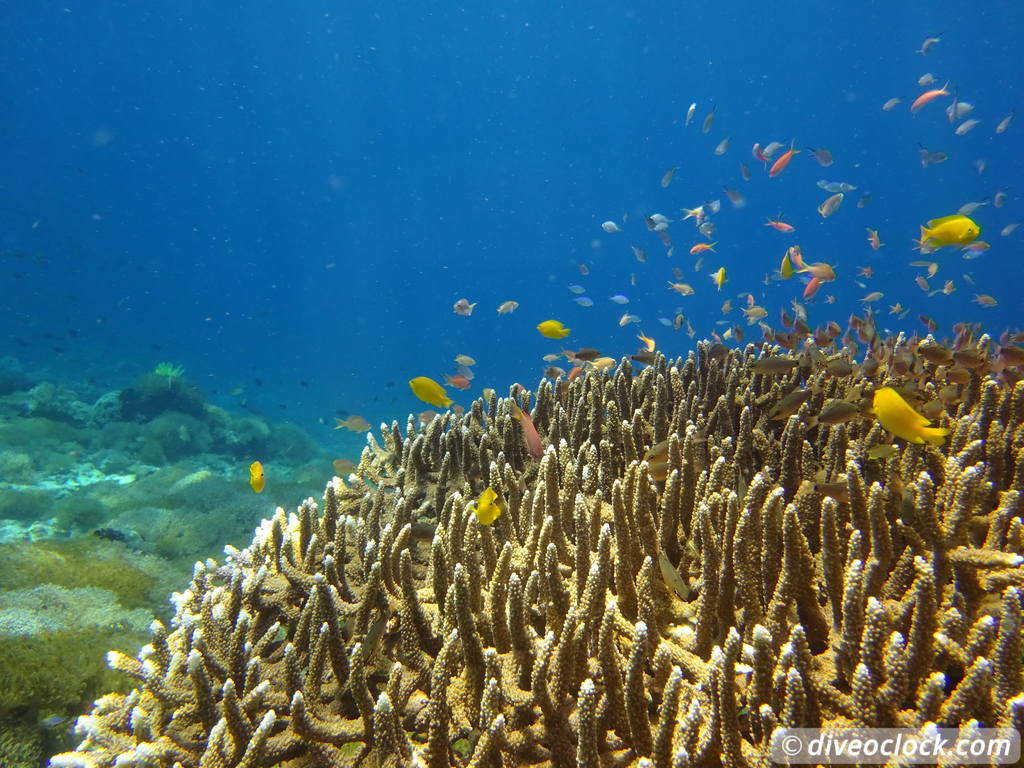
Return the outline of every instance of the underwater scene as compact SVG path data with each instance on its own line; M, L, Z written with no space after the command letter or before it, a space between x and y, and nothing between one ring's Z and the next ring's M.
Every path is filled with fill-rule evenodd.
M1024 731L1024 113L1024 13L1016 3L540 3L243 3L7 2L0 27L0 80L7 98L0 133L0 768L541 767L622 768L784 765L786 737L804 729L897 728L921 738L940 729ZM969 765L1022 764L1018 753L975 757Z

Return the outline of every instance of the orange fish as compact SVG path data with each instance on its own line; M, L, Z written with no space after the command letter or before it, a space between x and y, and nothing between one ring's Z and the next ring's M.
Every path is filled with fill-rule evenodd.
M265 479L264 470L261 462L257 460L251 463L249 468L250 472L250 476L249 483L253 491L258 494L264 490L265 484Z
M791 143L791 147L774 162L769 171L768 175L773 178L780 174L788 165L794 156L801 151L794 149L795 139Z
M946 96L950 95L946 89L948 86L948 82L940 89L935 89L924 92L914 100L910 107L910 111L914 113L932 101L941 96Z
M868 235L868 241L872 249L877 251L884 244L880 242L880 239L877 231L869 228L867 229Z
M698 243L691 247L689 252L692 256L705 251L710 251L714 252L713 246L717 244L717 241L709 244L705 243Z
M525 444L529 453L533 458L538 459L542 458L544 453L544 449L537 431L529 415L522 411L518 405L513 399L512 404L512 416L519 420Z
M571 382L581 375L584 371L583 367L579 366L575 366L568 372L567 380Z
M808 300L814 296L820 288L824 281L816 277L812 277L807 284L803 293L803 299Z
M795 228L791 225L781 220L781 218L777 220L768 219L765 226L769 226L778 231L784 233L790 233L795 231Z
M640 333L636 337L644 344L644 348L649 352L654 352L656 347L655 340Z
M470 388L471 383L466 376L462 375L451 376L446 374L445 377L445 384L463 390Z

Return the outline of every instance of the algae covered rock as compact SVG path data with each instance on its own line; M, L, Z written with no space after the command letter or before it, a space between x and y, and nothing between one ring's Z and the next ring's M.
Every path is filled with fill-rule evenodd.
M38 384L28 392L26 404L28 412L34 415L58 421L79 425L85 425L90 419L91 407L80 400L74 392L65 386L46 381Z
M162 375L154 372L145 374L137 379L130 388L120 391L120 401L122 418L129 420L149 420L169 411L175 411L201 418L204 410L202 394L195 384L181 376Z
M27 707L38 709L64 709L74 707L92 698L107 686L119 682L105 667L105 652L115 647L129 649L138 644L153 617L152 613L144 609L126 609L119 604L115 592L94 587L69 588L48 584L0 592L0 716Z

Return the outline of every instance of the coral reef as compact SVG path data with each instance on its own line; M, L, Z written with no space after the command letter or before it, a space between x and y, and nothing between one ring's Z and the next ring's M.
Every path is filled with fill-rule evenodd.
M1021 624L1024 619L1024 382L1008 387L972 374L958 405L942 419L952 432L944 446L914 445L868 454L887 439L876 421L860 418L830 426L813 421L829 398L856 397L864 382L793 366L776 376L752 372L751 363L770 352L760 345L729 353L703 344L686 359L661 358L638 374L626 359L613 374L590 371L571 382L542 383L531 412L529 394L514 386L508 399L478 400L461 418L447 413L422 426L413 418L372 435L349 485L334 477L320 505L308 498L292 515L280 508L243 551L228 548L225 563L197 563L189 587L175 596L176 614L169 627L157 622L138 658L112 651L108 664L136 682L133 691L104 695L75 726L83 739L77 750L54 757L53 766L378 766L613 766L762 765L776 726L969 724L1023 726ZM479 525L472 502L488 486L503 498L507 510L490 526ZM529 457L512 399L530 414L547 447L539 462ZM772 421L771 411L802 380L810 392L796 414ZM930 368L918 394L934 403L940 374Z

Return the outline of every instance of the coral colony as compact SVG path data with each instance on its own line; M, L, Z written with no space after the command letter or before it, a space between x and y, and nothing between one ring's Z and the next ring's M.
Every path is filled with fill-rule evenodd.
M834 424L811 421L829 399L850 396L854 379L795 368L760 374L753 362L770 354L767 344L716 354L703 342L695 355L670 361L659 355L641 372L624 359L612 373L591 369L573 381L542 382L535 396L515 386L506 398L477 399L464 415L445 413L422 425L415 418L371 434L355 472L328 484L321 504L307 498L293 514L278 508L245 550L226 549L226 561L198 563L169 626L154 622L151 642L135 657L113 651L108 664L136 681L130 693L105 695L76 723L81 745L53 759L54 766L400 766L763 766L775 726L1024 726L1021 631L1024 575L1024 383L1004 384L975 375L940 423L950 434L940 445L897 442L868 414ZM513 403L531 416L545 448L539 461L529 455ZM770 421L769 413L802 379L810 392L794 414ZM473 503L489 487L507 508L483 525ZM920 393L930 401L944 382L925 376ZM657 461L649 449L666 444Z

